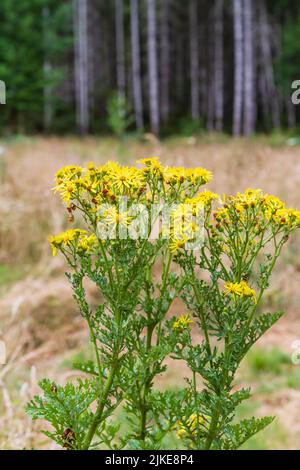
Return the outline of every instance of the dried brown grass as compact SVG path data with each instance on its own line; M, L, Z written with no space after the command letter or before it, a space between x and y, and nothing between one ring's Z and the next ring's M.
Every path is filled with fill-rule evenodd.
M37 379L46 374L62 381L69 371L60 367L63 358L71 356L83 346L87 335L84 325L75 307L69 287L63 275L63 261L52 258L46 240L48 234L58 232L67 225L67 218L58 199L51 193L54 172L62 165L92 161L103 162L109 159L117 159L130 163L138 158L159 155L165 164L193 166L202 166L214 172L214 179L210 186L214 191L232 193L250 187L259 187L282 198L290 205L300 208L300 148L279 147L273 148L265 143L247 140L217 142L212 139L178 139L161 144L152 138L143 143L130 141L125 145L110 139L63 139L52 138L28 140L6 146L4 157L4 173L0 174L0 263L9 267L20 266L24 277L5 291L0 298L0 339L5 339L8 352L8 363L0 369L0 448L40 447L44 445L36 427L24 414L24 406L29 397L35 392ZM287 319L282 321L267 337L266 342L284 345L287 352L292 341L300 337L300 324L298 287L300 280L299 236L290 243L276 272L267 303L275 307L282 306L288 312ZM293 406L288 399L281 407L289 412ZM172 382L175 373L171 369L167 379ZM291 399L294 404L294 395Z

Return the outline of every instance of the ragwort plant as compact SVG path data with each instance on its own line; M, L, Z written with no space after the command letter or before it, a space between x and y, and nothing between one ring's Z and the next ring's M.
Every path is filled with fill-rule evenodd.
M269 284L272 271L284 245L293 231L300 226L300 212L287 208L280 200L259 190L248 189L244 194L228 197L221 201L217 195L213 195L205 204L204 226L206 235L199 254L182 248L176 252L175 260L182 269L182 276L186 281L181 295L195 322L203 334L204 340L195 346L191 335L190 320L187 316L180 321L174 319L178 338L174 356L185 361L191 371L192 379L189 383L190 400L186 402L183 417L179 422L178 437L183 439L191 449L237 449L252 436L272 422L274 417L258 419L250 418L239 423L234 421L236 409L240 403L250 397L250 389L235 389L234 379L240 363L254 343L282 316L283 312L269 313L262 313L260 308L263 295ZM202 390L198 391L197 383L200 379L203 385ZM213 211L213 204L217 200L220 206Z
M251 419L235 423L236 407L251 395L248 389L236 390L234 380L238 367L248 350L280 317L282 313L262 314L260 308L262 297L282 248L290 235L300 225L300 212L286 208L279 199L255 189L223 199L209 191L200 191L201 186L211 180L211 173L201 168L191 169L164 167L156 158L140 160L143 168L123 167L113 161L99 167L91 164L84 168L72 166L62 168L56 175L56 188L66 205L71 222L79 214L80 227L49 238L54 254L59 251L65 256L69 269L67 275L80 311L87 324L94 351L94 360L74 364L86 377L62 386L46 379L40 382L44 396L34 398L27 407L33 419L41 418L50 422L53 429L44 433L65 449L93 449L102 448L161 449L165 435L176 433L181 447L196 449L236 449L254 434L271 422L273 418ZM156 378L166 370L166 361L169 357L185 361L192 374L185 388L178 391L158 391L154 386ZM177 318L167 315L175 298L182 298L188 312ZM99 292L99 304L96 308L88 302L85 280L91 281ZM159 218L163 207L170 207L168 225L159 228L153 238L153 229ZM127 420L126 429L120 428L117 406L121 405ZM196 341L191 328L198 327L204 339Z
M36 398L28 405L28 411L34 419L41 418L48 420L55 430L44 432L63 447L70 449L86 449L102 446L113 447L155 448L177 420L176 407L172 395L153 392L153 379L165 370L164 360L169 353L170 344L163 337L163 322L174 298L179 295L181 281L171 270L172 254L169 249L169 240L160 234L156 240L151 240L151 224L142 224L145 217L155 222L161 206L170 206L196 194L201 186L209 181L211 173L203 169L163 168L158 159L146 159L141 161L143 169L123 167L112 162L98 168L92 164L85 168L74 166L62 168L56 175L56 188L66 205L72 222L77 212L81 214L83 228L71 229L49 239L54 255L59 251L64 255L70 270L67 275L73 289L75 299L89 329L95 356L95 362L76 364L77 368L89 374L90 378L78 380L77 384L70 383L62 387L48 380L40 382L45 396ZM119 427L109 419L123 400L131 430L115 442ZM98 288L102 301L95 310L89 305L84 282L87 278ZM154 277L153 270L158 260L162 260L163 269L159 280ZM172 404L166 408L166 402Z

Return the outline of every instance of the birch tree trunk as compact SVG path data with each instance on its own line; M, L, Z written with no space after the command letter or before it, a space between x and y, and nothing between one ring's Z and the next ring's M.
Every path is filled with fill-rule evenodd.
M215 7L215 34L214 69L215 67L214 76L214 83L215 91L214 89L215 103L215 129L219 132L223 131L224 97L224 75L223 52L223 9L224 5L223 0L216 0Z
M161 102L161 119L163 123L168 119L170 106L169 99L169 92L170 70L170 54L169 31L169 12L170 0L163 0L161 6L160 31L160 68L161 86L160 90Z
M132 78L133 98L135 115L136 125L139 130L142 130L144 126L143 115L142 89L141 74L140 44L139 21L139 15L138 0L131 0L131 46L132 52L131 56L132 60Z
M190 67L191 89L191 112L192 118L196 120L200 118L199 105L199 55L198 32L198 15L197 0L190 0L189 6L190 40Z
M147 0L147 38L148 60L148 77L149 97L150 119L151 132L158 136L159 132L159 126L160 122L159 109L158 84L158 75L157 52L157 44L156 17L156 0Z
M253 0L244 0L244 76L244 135L249 136L254 133L255 129L256 114L255 95L255 83L254 50L253 46L254 42L253 27Z
M120 96L125 97L126 82L125 65L125 50L124 27L124 15L123 0L115 0L115 19L116 41L116 48L117 70L117 82L118 92Z
M94 103L94 95L96 84L95 55L95 30L98 31L99 29L99 25L94 23L97 18L96 4L95 6L94 0L88 0L87 5L87 31L88 53L88 75L89 107L90 111L93 107Z
M87 26L88 22L87 11L87 0L74 0L74 21L75 43L75 84L76 106L76 117L78 130L82 134L86 134L89 129L89 110L88 69L88 30Z
M233 0L234 31L234 99L233 122L233 133L235 137L240 136L241 132L242 115L243 97L243 32L242 9L242 0Z

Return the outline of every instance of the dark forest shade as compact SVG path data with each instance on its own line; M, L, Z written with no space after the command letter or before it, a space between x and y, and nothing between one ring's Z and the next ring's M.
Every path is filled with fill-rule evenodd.
M157 135L179 131L183 126L195 130L226 131L236 136L252 134L257 131L267 131L281 127L293 127L297 122L297 110L291 103L291 82L300 78L299 60L300 56L300 3L289 0L63 0L0 0L0 14L2 25L0 31L0 79L5 81L7 88L7 105L1 106L0 125L3 132L71 132L76 130L81 133L108 131L107 106L110 97L117 92L134 117L130 122L129 130L149 130Z

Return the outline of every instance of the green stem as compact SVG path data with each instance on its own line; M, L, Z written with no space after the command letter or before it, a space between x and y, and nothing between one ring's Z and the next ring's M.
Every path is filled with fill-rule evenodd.
M97 340L92 327L91 322L89 317L87 317L87 321L89 328L91 336L92 344L93 342L95 352L96 360L98 368L98 374L101 386L103 384L103 380L101 363L100 358L99 351L97 345Z
M140 437L139 435L140 440L144 441L146 436L147 414L147 398L150 388L151 380L149 376L150 372L150 368L147 368L146 373L145 385L144 387L143 396L141 402L141 412L140 433ZM154 326L153 324L148 326L147 331L146 347L146 351L149 352L151 348L153 329L154 331Z
M220 413L219 404L212 416L212 418L206 441L205 440L204 450L209 450L215 438L218 426L219 419Z
M203 313L203 302L201 298L196 285L195 282L192 282L192 286L194 291L197 302L197 304L199 307L199 311L201 326L205 336L206 344L206 348L208 353L210 357L212 356L212 352L211 348L210 343L207 326L206 327L205 319Z
M111 370L104 388L103 393L97 407L92 423L84 440L82 448L84 450L88 450L98 426L100 424L103 413L107 398L110 392L111 387L114 379L115 374L117 370L117 363L116 361Z
M217 406L213 411L212 418L207 436L204 447L205 451L210 449L219 430L219 420L221 413L221 408L220 399L225 388L226 381L228 374L227 364L229 364L231 356L231 331L225 339L225 343L224 356L225 367L222 374L220 378L220 387L218 391L217 395L219 399L219 402Z

